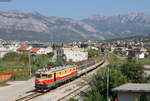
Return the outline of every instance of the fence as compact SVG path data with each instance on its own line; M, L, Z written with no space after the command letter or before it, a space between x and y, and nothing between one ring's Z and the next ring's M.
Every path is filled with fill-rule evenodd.
M16 74L28 74L30 72L24 71L0 71L0 75L7 74L15 75Z
M22 71L0 71L0 83L1 83L10 79L13 75L18 74L23 74L21 75L27 74L30 72Z

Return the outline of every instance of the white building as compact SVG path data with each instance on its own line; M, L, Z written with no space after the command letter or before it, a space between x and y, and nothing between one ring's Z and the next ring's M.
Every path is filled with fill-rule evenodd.
M88 52L84 52L82 51L78 48L79 49L72 47L68 47L70 48L63 48L64 52L65 57L66 55L66 60L68 61L72 60L70 61L76 62L86 60L88 59Z
M3 58L5 55L6 54L12 51L2 50L0 50L0 58Z
M137 53L136 52L135 57L141 59L145 58L145 54L142 52L141 53Z
M52 47L46 47L48 48L44 48L45 54L52 52L53 52L53 51Z

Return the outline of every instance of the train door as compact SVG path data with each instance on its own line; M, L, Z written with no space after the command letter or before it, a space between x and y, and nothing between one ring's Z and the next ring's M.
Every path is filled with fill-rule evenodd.
M54 73L54 81L56 81L56 73Z

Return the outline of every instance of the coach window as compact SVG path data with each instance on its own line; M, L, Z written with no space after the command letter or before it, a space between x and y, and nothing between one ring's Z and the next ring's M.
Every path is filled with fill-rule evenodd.
M49 73L48 78L52 78L52 74L50 74Z
M36 79L37 78L40 78L40 74L35 74Z

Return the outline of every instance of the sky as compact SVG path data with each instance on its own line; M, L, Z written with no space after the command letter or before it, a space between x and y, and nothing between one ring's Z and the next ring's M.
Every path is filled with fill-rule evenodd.
M111 15L124 14L132 12L141 12L145 13L150 14L150 0L0 0L0 10L18 10L24 12L38 12L46 16L54 16L71 18L76 19L83 19L93 15L99 14L102 15Z

